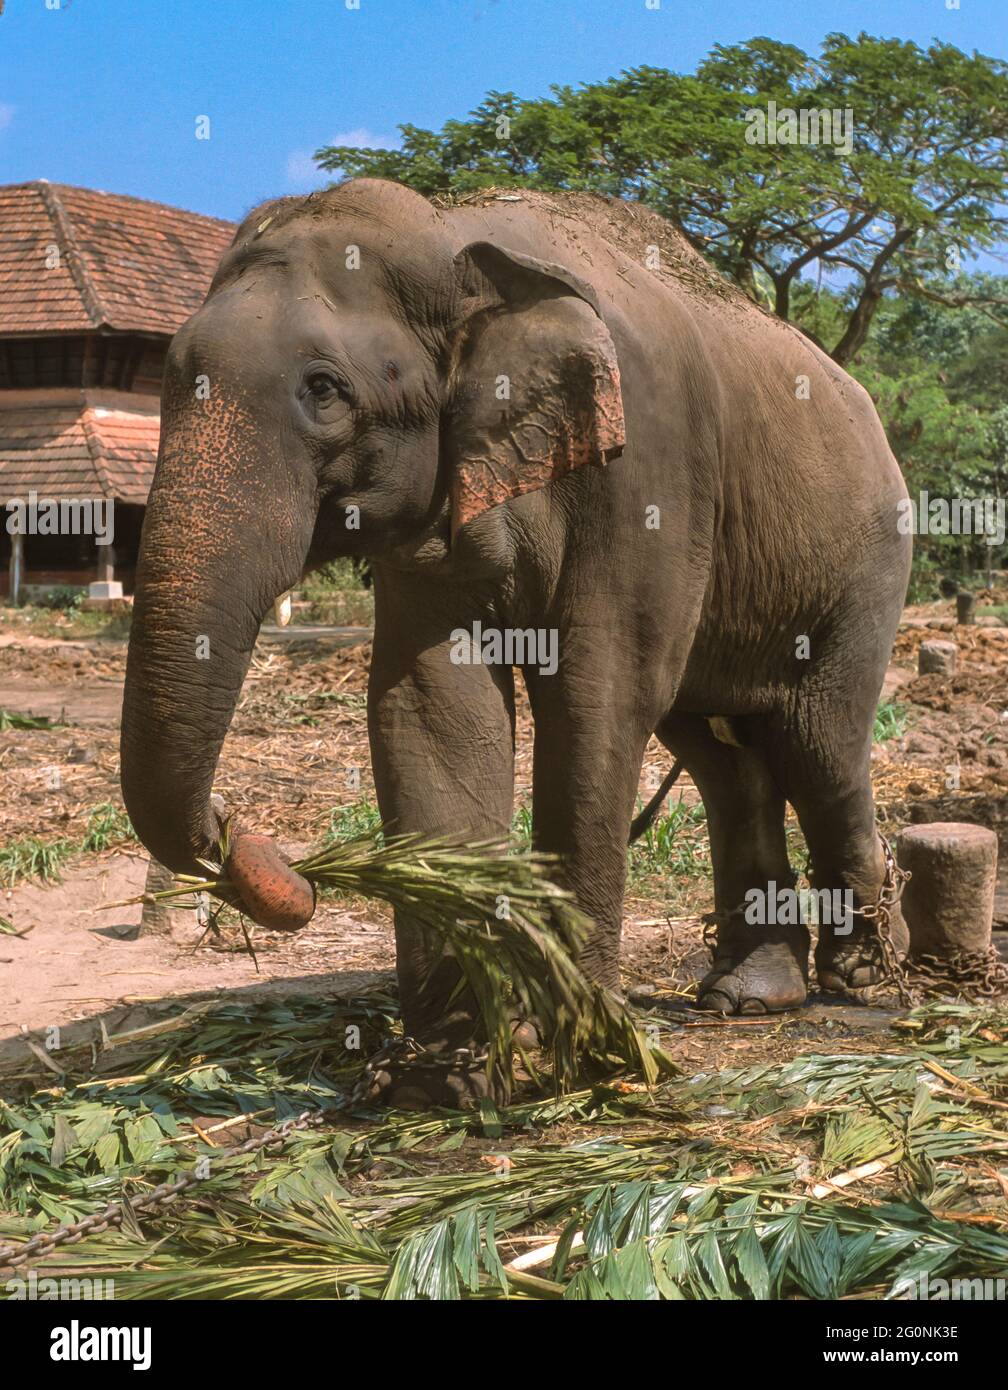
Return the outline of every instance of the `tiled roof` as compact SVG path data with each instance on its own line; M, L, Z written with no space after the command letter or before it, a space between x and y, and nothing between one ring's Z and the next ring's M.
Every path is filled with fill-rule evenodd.
M80 403L54 404L8 409L0 411L0 506L13 497L25 498L33 488L40 498L82 498L113 497L122 502L146 504L157 456L160 426L159 415L103 406L85 398Z
M201 303L217 264L236 231L231 223L136 198L40 181L0 187L0 336L22 333L40 334L101 328L172 334Z

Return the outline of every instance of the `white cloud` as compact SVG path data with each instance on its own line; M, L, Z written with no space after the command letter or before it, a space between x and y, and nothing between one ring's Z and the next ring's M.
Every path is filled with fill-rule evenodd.
M340 133L332 137L330 145L350 146L361 149L394 148L398 146L399 141L397 136L393 137L374 134L365 128L358 128L353 130Z
M304 151L294 151L287 158L286 167L287 183L293 190L306 191L323 185L330 176L318 169L310 152Z
M296 150L289 155L286 162L287 183L292 190L305 192L322 187L338 176L334 171L320 170L315 163L313 151ZM333 135L325 144L333 146L349 146L361 149L398 148L399 137L376 134L365 128L357 128Z
M11 123L13 119L15 108L11 105L6 103L0 102L0 131L5 130Z

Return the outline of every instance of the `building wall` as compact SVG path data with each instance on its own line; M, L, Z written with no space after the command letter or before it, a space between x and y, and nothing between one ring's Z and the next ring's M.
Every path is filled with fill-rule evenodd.
M40 336L28 335L0 338L0 409L6 390L71 387L103 387L148 395L160 393L168 339L132 334L93 333Z
M29 586L62 587L85 587L96 578L100 549L90 536L28 536L24 538L24 567L22 583ZM144 507L116 502L113 510L115 576L123 585L124 593L133 593L136 562L144 512ZM0 531L0 595L7 596L9 592L9 566L12 548L12 539L5 526Z

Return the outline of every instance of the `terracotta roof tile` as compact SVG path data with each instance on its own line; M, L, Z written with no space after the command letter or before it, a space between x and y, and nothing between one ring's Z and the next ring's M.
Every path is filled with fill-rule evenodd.
M49 333L100 328L173 334L202 301L217 264L234 235L234 224L146 200L40 181L0 187L0 336L24 333ZM58 265L51 263L53 246L59 249Z
M134 412L87 403L6 409L0 415L0 506L13 497L25 498L33 488L40 498L107 496L124 502L145 504L157 458L160 424L158 414Z

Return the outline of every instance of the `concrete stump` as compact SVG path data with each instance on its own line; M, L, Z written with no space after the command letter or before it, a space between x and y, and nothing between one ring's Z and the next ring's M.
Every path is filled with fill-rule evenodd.
M93 581L88 588L88 597L93 600L122 600L124 596L122 582L114 580Z
M207 907L195 911L192 896L180 900L143 903L139 936L170 935L174 928L181 928L191 933L194 927L205 925L208 917ZM144 893L150 894L176 887L174 874L165 866L151 857L149 861ZM210 798L211 807L221 822L227 814L224 801L218 793L213 793ZM181 907L180 902L187 904Z
M174 927L192 928L197 920L194 913L171 902L163 900L156 902L143 902L139 936L170 935ZM149 894L175 887L174 877L168 868L152 858L149 862L144 892Z
M971 593L960 590L956 596L957 616L957 623L963 625L972 625L974 621L975 607L975 596Z
M902 896L902 911L909 931L911 956L933 956L942 959L956 952L983 953L990 947L997 868L997 835L987 827L965 823L938 822L910 826L901 833L897 847L897 862L912 874Z
M918 674L923 675L930 674L953 675L956 669L957 647L953 641L930 640L920 643L918 658Z

